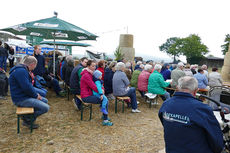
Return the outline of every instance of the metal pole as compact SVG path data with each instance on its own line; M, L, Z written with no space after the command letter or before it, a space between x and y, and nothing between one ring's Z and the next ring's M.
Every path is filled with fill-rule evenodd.
M55 49L56 51L55 42L55 31L54 33L54 46L53 59L53 73L55 77Z

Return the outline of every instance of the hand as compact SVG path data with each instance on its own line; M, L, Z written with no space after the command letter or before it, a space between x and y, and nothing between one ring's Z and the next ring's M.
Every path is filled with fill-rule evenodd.
M105 94L104 90L102 90L103 94Z
M40 100L42 100L42 98L39 93L37 99Z
M100 99L103 100L103 95L102 96L101 94Z

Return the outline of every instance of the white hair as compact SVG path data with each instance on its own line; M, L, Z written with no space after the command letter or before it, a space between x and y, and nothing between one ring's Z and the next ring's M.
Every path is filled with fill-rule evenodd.
M126 68L130 68L131 67L131 63L130 62L126 62L125 66Z
M154 67L154 70L161 70L162 66L160 64L156 64Z
M148 64L146 64L144 68L144 70L148 71L148 70L152 69L152 65Z
M207 69L207 65L203 64L205 65L202 65L201 69L206 70Z
M180 61L177 65L178 69L179 68L183 66L185 65L181 62Z
M144 69L144 64L141 64L139 67L142 69Z
M37 59L33 56L25 56L22 62L24 64L28 66L31 64L35 64L33 63L37 64Z
M138 65L142 64L142 61L138 61L137 64Z
M69 60L73 59L71 55L67 55L66 58L67 63Z
M186 89L190 91L191 92L196 91L194 90L198 89L198 83L197 79L193 78L195 77L187 76L183 76L185 77L181 77L178 81L178 89L181 90Z
M115 67L115 70L122 70L122 68L125 68L125 64L122 62L118 62Z

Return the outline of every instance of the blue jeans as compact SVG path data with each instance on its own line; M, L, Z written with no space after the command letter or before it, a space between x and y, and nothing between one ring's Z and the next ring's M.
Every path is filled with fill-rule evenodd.
M102 104L102 100L101 102L100 98L97 97L93 95L91 96L87 96L89 97L82 98L83 101L87 103L98 104ZM103 119L106 120L108 119L106 118L108 118L106 114L103 114Z
M103 94L102 107L102 108L106 108L108 103L108 100L106 96L104 95ZM100 95L95 95L99 98L100 98Z
M3 58L3 67L6 72L7 69L7 57L5 55Z
M62 89L60 87L59 83L57 79L53 79L51 83L52 83L52 86L56 94L59 95L59 93Z
M3 68L4 56L0 56L0 68L4 69Z
M126 96L130 97L131 101L131 105L132 109L137 109L137 105L136 96L136 89L134 87L130 87L130 88L127 94L122 96Z
M47 93L47 90L43 88L39 89L41 88L34 87L35 91L43 97L46 97Z
M170 94L166 91L167 92L163 95L166 99L166 100L170 98Z
M49 108L48 101L46 98L42 97L42 100L40 100L33 98L29 98L17 104L17 106L22 107L33 107L34 109L34 121L35 121L37 117L47 112L48 112Z

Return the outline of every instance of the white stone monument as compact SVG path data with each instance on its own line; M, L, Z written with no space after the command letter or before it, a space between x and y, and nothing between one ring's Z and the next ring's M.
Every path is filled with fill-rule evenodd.
M121 34L120 37L119 48L120 46L121 52L124 56L124 59L127 61L134 61L135 53L135 49L133 47L133 35L129 34Z

